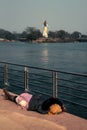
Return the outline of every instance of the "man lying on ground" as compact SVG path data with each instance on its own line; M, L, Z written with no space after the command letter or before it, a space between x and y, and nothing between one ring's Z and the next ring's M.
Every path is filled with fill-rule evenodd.
M62 102L57 98L51 97L47 99L44 98L44 96L37 95L33 95L28 93L23 93L17 96L15 96L9 92L5 89L3 89L4 95L5 93L5 98L9 100L14 102L23 109L27 110L36 111L42 114L48 114L46 113L51 114L56 114L66 111L66 109Z

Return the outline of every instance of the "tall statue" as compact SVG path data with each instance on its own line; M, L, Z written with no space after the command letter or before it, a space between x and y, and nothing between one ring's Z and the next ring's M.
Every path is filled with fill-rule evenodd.
M44 22L43 25L44 23L43 33L43 37L48 38L48 33L47 22L45 20Z

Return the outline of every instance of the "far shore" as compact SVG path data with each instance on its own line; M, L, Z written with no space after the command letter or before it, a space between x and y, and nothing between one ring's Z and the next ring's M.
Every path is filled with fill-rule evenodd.
M79 42L87 42L87 38L77 38L79 39L66 38L62 39L64 38L52 38L50 37L46 38L42 37L40 38L39 38L35 40L32 41L32 43L66 43Z
M34 43L56 43L69 42L74 42L76 40L72 39L69 39L65 38L67 39L54 38L45 38L44 37L31 41Z
M18 42L16 41L25 42L38 43L65 43L78 42L87 42L87 38L80 38L76 39L64 38L65 39L59 38L55 38L47 37L49 38L40 37L42 38L37 38L39 39L29 41L25 39L13 40L4 39L0 38L0 42Z

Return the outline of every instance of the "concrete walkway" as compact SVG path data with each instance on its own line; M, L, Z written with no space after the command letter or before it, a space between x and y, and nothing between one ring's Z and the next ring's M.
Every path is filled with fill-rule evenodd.
M86 120L82 118L80 118L71 114L69 114L65 112L58 115L43 115L36 112L21 110L20 110L16 104L7 100L6 101L2 95L2 93L3 93L1 89L0 90L0 130L18 130L16 129L23 130L86 130L87 128L87 120Z

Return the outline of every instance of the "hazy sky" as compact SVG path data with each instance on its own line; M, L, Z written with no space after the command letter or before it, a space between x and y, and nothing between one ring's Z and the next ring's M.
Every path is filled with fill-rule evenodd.
M46 20L47 20L49 28L49 30L54 31L62 29L71 33L74 31L79 31L84 34L87 34L87 0L0 0L0 28L2 28L10 31L14 31L21 32L27 27L35 27L41 30L43 26L43 21Z

